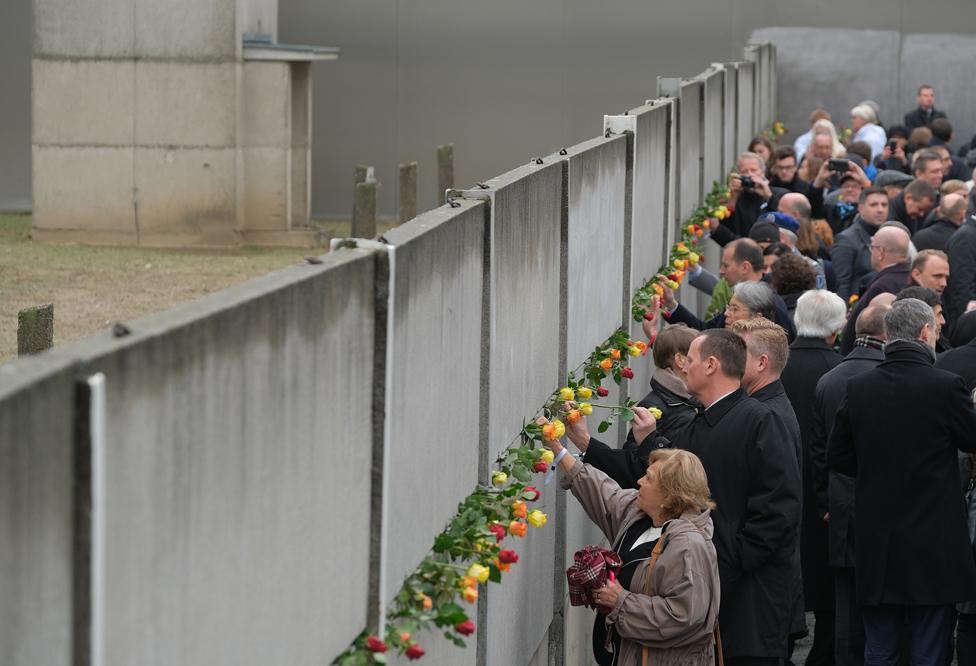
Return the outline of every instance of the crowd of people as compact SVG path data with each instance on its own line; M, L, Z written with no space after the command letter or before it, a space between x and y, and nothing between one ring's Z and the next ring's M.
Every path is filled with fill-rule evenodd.
M814 634L806 665L976 664L976 515L968 516L968 494L976 483L976 207L974 140L952 153L953 128L930 86L922 86L902 125L883 126L879 106L868 99L850 109L850 132L838 132L826 110L812 112L809 131L782 147L758 136L740 157L730 180L730 215L709 233L723 249L718 276L698 266L687 281L711 299L699 317L667 286L644 320L645 335L654 342L651 390L635 409L630 431L621 448L592 436L585 417L565 426L575 456L558 441L550 443L564 483L609 540L624 566L592 595L598 607L593 653L598 664L710 664L789 665L796 639Z

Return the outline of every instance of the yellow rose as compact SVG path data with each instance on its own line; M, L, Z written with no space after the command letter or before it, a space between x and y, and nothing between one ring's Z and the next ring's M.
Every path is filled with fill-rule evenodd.
M641 348L635 345L628 348L628 351L630 355L635 357L640 355L642 352Z
M593 408L591 404L586 402L579 403L579 411L583 414L587 416L592 414Z
M473 562L467 571L467 575L483 584L487 582L490 575L490 571L488 568Z
M575 398L575 394L573 389L568 387L564 387L559 390L559 398L563 401L570 401Z
M661 418L663 414L661 410L655 407L649 407L648 410L655 419L658 420Z
M540 456L540 460L544 461L548 466L554 461L554 455L552 451L548 449L543 449Z
M583 400L589 400L592 396L592 390L589 388L584 386L577 389L576 394L579 398Z
M565 436L565 426L563 422L558 419L554 419L551 424L555 426L555 435L558 440Z
M547 520L547 515L539 510L534 510L529 513L526 519L529 524L536 528L540 528L546 524Z
M503 486L507 482L508 478L506 472L497 471L492 474L492 484L496 486Z

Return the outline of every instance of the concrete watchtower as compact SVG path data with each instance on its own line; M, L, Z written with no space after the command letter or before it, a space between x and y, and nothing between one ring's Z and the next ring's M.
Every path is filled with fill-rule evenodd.
M37 240L162 246L307 243L313 235L307 226L310 206L311 61L337 59L338 49L277 45L277 0L34 0L32 128L34 236Z

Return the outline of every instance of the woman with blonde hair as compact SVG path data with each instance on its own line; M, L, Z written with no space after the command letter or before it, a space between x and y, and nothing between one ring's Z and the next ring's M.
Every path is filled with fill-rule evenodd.
M556 454L556 462L563 474L561 485L572 491L590 518L608 538L623 561L619 575L594 591L593 600L606 614L602 623L598 617L593 648L597 663L618 666L660 665L710 666L715 662L720 586L716 552L712 542L713 527L710 511L714 508L705 471L698 457L684 450L660 449L651 452L646 473L639 481L637 490L624 490L601 471L574 458L557 440L546 445ZM634 431L641 440L653 430L654 419L645 408L635 408ZM605 627L607 639L601 642L597 637Z
M815 122L813 126L813 133L815 138L817 134L827 133L831 138L832 144L832 148L830 157L837 158L845 156L847 151L843 144L839 140L837 131L833 123L830 120L822 119ZM814 145L811 142L811 147Z

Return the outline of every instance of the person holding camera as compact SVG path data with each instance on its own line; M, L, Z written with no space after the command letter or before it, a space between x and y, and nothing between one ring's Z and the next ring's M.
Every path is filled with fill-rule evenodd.
M764 212L776 210L778 199L786 190L772 187L766 177L765 172L766 167L765 162L759 155L751 152L745 152L740 155L737 165L737 172L731 175L729 207L733 209L732 215L712 231L712 237L721 247L738 238L746 238L755 220Z
M857 213L859 197L862 191L871 186L871 182L857 161L852 158L833 158L824 163L814 180L813 188L822 191L825 187L834 190L824 198L823 206L824 216L835 236L851 225Z

